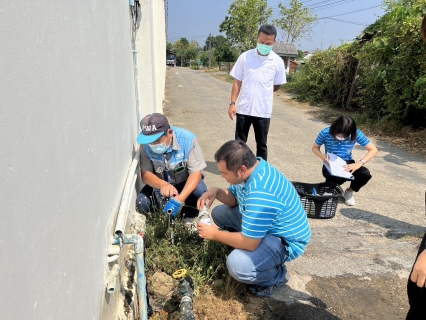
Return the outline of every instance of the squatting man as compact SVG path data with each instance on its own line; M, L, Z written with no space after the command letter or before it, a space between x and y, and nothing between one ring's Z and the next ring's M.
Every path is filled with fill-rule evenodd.
M244 142L240 140L232 140L219 147L214 157L221 175L230 185L228 189L212 188L202 195L198 201L198 208L203 208L206 203L210 207L215 199L219 200L223 204L214 208L211 213L214 225L198 223L198 231L201 238L217 241L235 248L228 257L226 263L230 274L238 281L249 284L248 291L257 296L267 296L272 294L290 278L284 263L301 256L310 240L311 233L306 214L303 207L298 194L291 182L276 168L261 158L257 158Z
M170 125L168 119L160 113L152 113L143 118L140 123L141 131L137 139L138 143L141 144L140 153L140 164L142 180L146 184L142 189L137 197L136 204L140 213L149 213L154 206L161 208L162 198L172 198L179 206L174 214L179 212L186 217L188 223L192 222L192 218L198 216L198 211L196 206L198 198L206 191L207 187L203 180L203 170L206 166L202 151L194 134L188 130Z

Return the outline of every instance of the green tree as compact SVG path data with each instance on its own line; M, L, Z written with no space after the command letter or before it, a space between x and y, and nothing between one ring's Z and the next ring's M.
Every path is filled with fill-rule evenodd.
M206 43L203 49L206 51L210 50L211 45L212 54L217 62L231 62L235 61L238 57L239 51L233 47L231 42L228 39L221 35L216 36L210 36L206 39Z
M359 119L365 122L381 123L383 128L394 128L402 125L417 128L426 128L426 46L420 34L420 29L422 17L426 11L426 2L422 0L384 0L386 14L373 24L366 28L362 34L355 41L330 50L315 53L297 73L292 76L287 88L297 93L300 98L316 102L325 103L334 107L344 109L349 108L358 109L362 114Z
M198 57L199 53L199 46L197 42L193 41L189 42L186 38L180 38L180 39L176 41L173 45L172 49L176 52L177 64L179 66L185 66L189 65L189 61Z
M307 7L304 7L302 2L298 0L290 0L288 7L284 6L281 2L279 5L281 18L273 20L273 22L278 28L282 30L286 38L286 42L294 43L297 40L301 38L310 38L310 35L313 29L314 22L317 20L317 15L312 12L312 10Z
M226 16L224 21L220 25L220 32L225 32L228 39L232 43L238 46L243 51L247 50L256 46L257 40L257 33L260 26L265 23L272 13L272 8L268 7L267 0L234 0L228 11L229 16Z
M297 50L298 54L296 58L296 59L300 60L304 59L304 54L302 50Z

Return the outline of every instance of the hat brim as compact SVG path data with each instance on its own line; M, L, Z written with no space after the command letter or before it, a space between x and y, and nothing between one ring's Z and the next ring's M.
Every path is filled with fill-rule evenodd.
M164 133L165 132L161 132L157 134L149 135L144 135L143 136L142 131L137 138L137 142L140 144L149 144L155 141L161 137Z

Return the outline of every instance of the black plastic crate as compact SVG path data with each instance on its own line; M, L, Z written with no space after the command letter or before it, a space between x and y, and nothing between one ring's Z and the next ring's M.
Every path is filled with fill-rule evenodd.
M309 218L318 218L322 219L333 218L335 215L339 198L343 196L343 189L337 184L329 182L319 183L313 184L297 182L292 182L300 197L303 206Z

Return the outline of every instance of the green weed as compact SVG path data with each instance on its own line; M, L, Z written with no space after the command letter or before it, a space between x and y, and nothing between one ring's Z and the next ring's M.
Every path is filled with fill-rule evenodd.
M239 291L238 284L229 274L226 267L226 258L232 250L232 248L217 242L204 240L199 237L197 233L191 233L180 219L175 219L174 241L175 245L171 245L171 238L172 228L169 217L161 212L155 212L147 216L146 225L146 271L147 275L153 274L157 271L164 272L171 276L178 269L187 269L189 275L193 280L196 287L210 286L216 291L220 292L224 295L233 295Z

